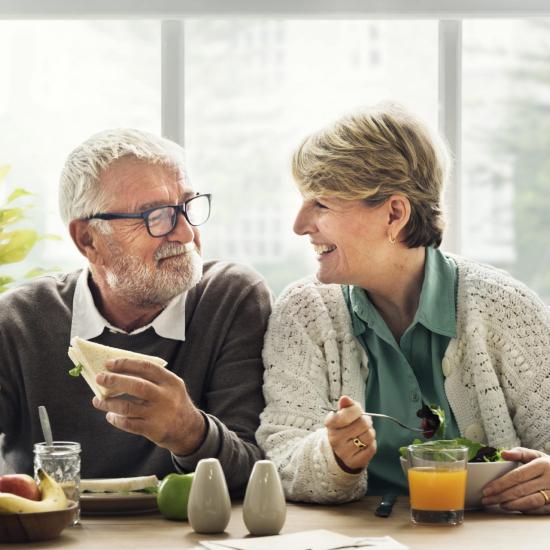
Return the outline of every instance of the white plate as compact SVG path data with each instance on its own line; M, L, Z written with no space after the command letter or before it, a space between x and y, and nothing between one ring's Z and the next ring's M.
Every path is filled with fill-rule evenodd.
M110 514L128 514L152 512L158 511L157 498L157 494L133 493L126 495L115 493L81 493L80 500L82 514L91 514L95 515Z

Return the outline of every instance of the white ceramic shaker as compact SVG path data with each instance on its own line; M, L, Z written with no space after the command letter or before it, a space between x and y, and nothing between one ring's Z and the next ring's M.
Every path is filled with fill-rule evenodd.
M191 527L198 533L209 534L220 533L224 531L229 522L231 514L231 503L224 473L218 460L212 458L200 460L197 466L188 502L188 517Z
M286 503L282 484L275 464L268 460L262 460L255 463L246 491L243 508L243 517L245 525L252 535L262 536L267 535L277 535L284 525L286 518Z

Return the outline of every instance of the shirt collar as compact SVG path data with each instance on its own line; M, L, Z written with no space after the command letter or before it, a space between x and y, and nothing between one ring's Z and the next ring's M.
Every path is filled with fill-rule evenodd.
M105 328L115 332L126 333L122 329L112 326L100 313L95 304L88 284L89 268L85 267L78 278L74 294L71 331L71 341L76 335L87 341L102 334ZM159 315L151 323L132 332L131 335L136 335L152 327L158 336L175 340L185 341L185 307L186 293L182 293L172 299Z
M453 338L457 338L456 327L456 307L455 303L456 287L456 278L451 264L453 260L444 256L440 250L427 246L426 251L425 274L418 309L412 324L421 323L432 332ZM352 322L355 336L362 334L368 326L382 335L389 332L381 317L363 289L355 286L349 286L349 295L352 312Z
M445 257L441 251L432 247L426 247L426 256L425 274L419 306L415 319L431 331L452 338L457 338L456 327L456 309L455 300L456 292L455 288L456 284L454 273L450 258Z

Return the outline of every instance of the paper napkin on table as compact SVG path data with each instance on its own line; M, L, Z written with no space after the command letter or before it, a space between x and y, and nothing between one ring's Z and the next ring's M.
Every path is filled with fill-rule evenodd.
M354 548L367 548L389 550L408 550L407 546L402 545L390 537L350 537L326 530L317 530L292 534L240 539L230 539L211 541L201 541L202 545L209 550L281 550L282 547L286 550L330 550Z

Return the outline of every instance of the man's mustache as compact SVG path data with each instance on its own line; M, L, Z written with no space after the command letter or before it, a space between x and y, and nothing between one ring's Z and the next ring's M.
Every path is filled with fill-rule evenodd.
M196 248L195 242L193 240L192 242L183 244L179 243L168 243L154 253L153 260L157 262L162 259L170 257L184 254Z

